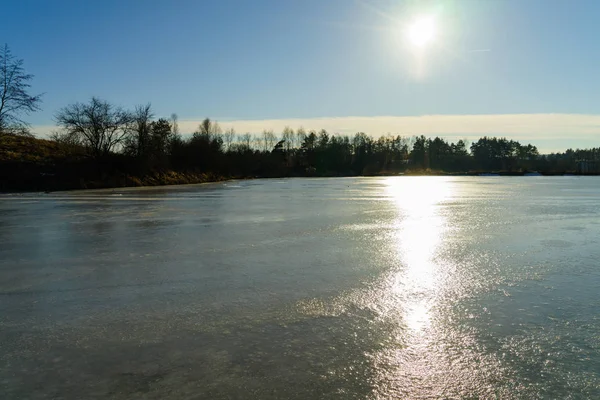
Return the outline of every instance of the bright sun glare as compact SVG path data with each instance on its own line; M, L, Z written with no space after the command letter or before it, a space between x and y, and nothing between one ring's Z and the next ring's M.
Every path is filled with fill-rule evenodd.
M423 48L430 44L435 38L436 32L435 20L431 17L421 17L416 19L408 26L407 33L408 39L412 45L418 48Z

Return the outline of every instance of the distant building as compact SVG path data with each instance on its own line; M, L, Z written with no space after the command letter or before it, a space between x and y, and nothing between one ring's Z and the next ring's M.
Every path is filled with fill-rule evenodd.
M577 173L585 174L590 173L600 173L600 162L595 160L579 160L577 161L576 162L576 169Z

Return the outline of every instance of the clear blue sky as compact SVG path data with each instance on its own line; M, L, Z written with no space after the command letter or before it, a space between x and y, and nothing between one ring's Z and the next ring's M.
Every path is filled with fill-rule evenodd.
M3 17L0 26L0 42L7 42L15 56L25 59L25 68L34 75L33 92L44 92L43 111L28 117L32 125L49 125L56 110L68 104L98 96L127 107L150 101L158 115L178 114L181 119L198 119L207 116L221 120L301 119L322 117L505 114L600 114L600 48L597 41L600 36L600 0L472 0L450 1L353 0L158 1L148 0L60 1L6 0L0 7ZM416 15L436 15L437 34L424 62L426 73L418 77L410 70L415 64L415 54L397 39L400 24ZM600 145L600 136L589 132L573 136L575 143Z

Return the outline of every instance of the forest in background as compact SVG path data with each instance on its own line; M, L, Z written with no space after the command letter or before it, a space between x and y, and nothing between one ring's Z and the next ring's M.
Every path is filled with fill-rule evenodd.
M497 137L483 137L471 143L464 140L449 142L446 138L390 134L375 138L362 131L350 136L324 131L286 128L281 132L266 130L260 134L238 133L231 129L223 131L217 122L205 119L192 134L183 135L179 132L176 114L166 118L156 118L149 103L127 110L94 96L88 102L69 104L55 113L56 132L48 132L48 139L35 138L29 132L29 126L23 117L40 109L42 95L30 95L30 85L33 75L25 73L22 60L14 57L6 44L0 51L0 191L31 190L37 191L151 185L195 183L235 178L322 176L364 176L410 174L469 174L494 173L517 175L534 171L544 174L599 174L600 148L568 150L562 153L540 154L535 145Z
M452 143L440 137L388 135L374 138L362 132L349 136L320 131L287 128L279 134L266 130L261 135L239 134L232 130L223 131L217 122L205 119L191 136L178 133L176 117L154 119L150 105L139 106L134 111L126 111L94 97L89 103L68 106L57 113L56 120L61 129L45 140L7 132L0 136L0 190L33 190L42 191L89 188L195 183L235 178L324 176L365 176L411 174L465 174L494 173L518 175L533 171L550 175L585 172L578 170L581 160L600 160L600 148L581 150L568 150L562 153L540 154L535 146L503 138L483 137L471 143L461 140ZM598 172L592 169L586 173Z

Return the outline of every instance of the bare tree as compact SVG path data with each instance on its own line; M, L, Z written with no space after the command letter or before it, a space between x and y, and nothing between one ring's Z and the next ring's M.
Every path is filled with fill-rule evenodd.
M209 118L205 118L199 126L197 130L194 134L205 135L209 137L221 137L222 133L222 129L219 124L215 121L211 121Z
M125 151L129 154L138 157L146 156L150 149L151 143L151 124L154 116L150 105L149 103L145 105L138 105L136 107L131 115L132 121L130 128L130 135L127 135L125 142Z
M223 137L224 142L225 146L225 151L230 151L233 142L234 142L236 135L234 128L229 128L224 132Z
M49 135L49 139L63 145L71 147L82 146L78 136L67 132L63 132L59 130L55 130Z
M178 124L179 117L176 116L178 115L174 113L172 114L171 115L171 132L173 135L174 136L178 136L179 134L179 122Z
M211 134L216 137L220 137L222 141L222 137L223 131L220 125L217 121L214 121L212 124L211 130Z
M273 130L269 130L267 133L267 139L268 147L268 151L273 151L273 150L275 146L279 141L277 137L274 133Z
M273 150L274 147L277 141L276 137L273 132L272 130L264 130L262 136L263 151L267 152Z
M297 129L296 134L296 144L297 148L300 148L305 140L307 135L305 129L302 127L301 127Z
M264 138L259 135L253 135L252 138L252 143L251 147L256 150L261 151L259 150L264 149Z
M295 137L293 129L292 130L289 126L285 126L282 133L282 138L285 142L284 147L288 153L294 146L295 138Z
M172 134L176 136L177 135L179 134L178 117L176 113L172 113L170 118L171 120L171 126Z
M133 121L133 117L130 113L103 100L93 97L88 104L76 103L63 108L55 116L56 123L63 128L64 132L70 135L76 136L84 146L88 148L93 157L98 158L105 156L116 149L123 144L129 133L130 126Z
M33 75L25 73L23 67L23 60L15 58L10 51L9 47L5 44L3 49L0 52L0 134L5 132L10 133L27 133L28 124L20 118L21 114L28 114L40 109L41 95L31 96L28 92L30 86L29 82L33 77Z
M246 133L238 136L238 143L240 148L244 150L250 150L251 148L252 136L250 133Z

